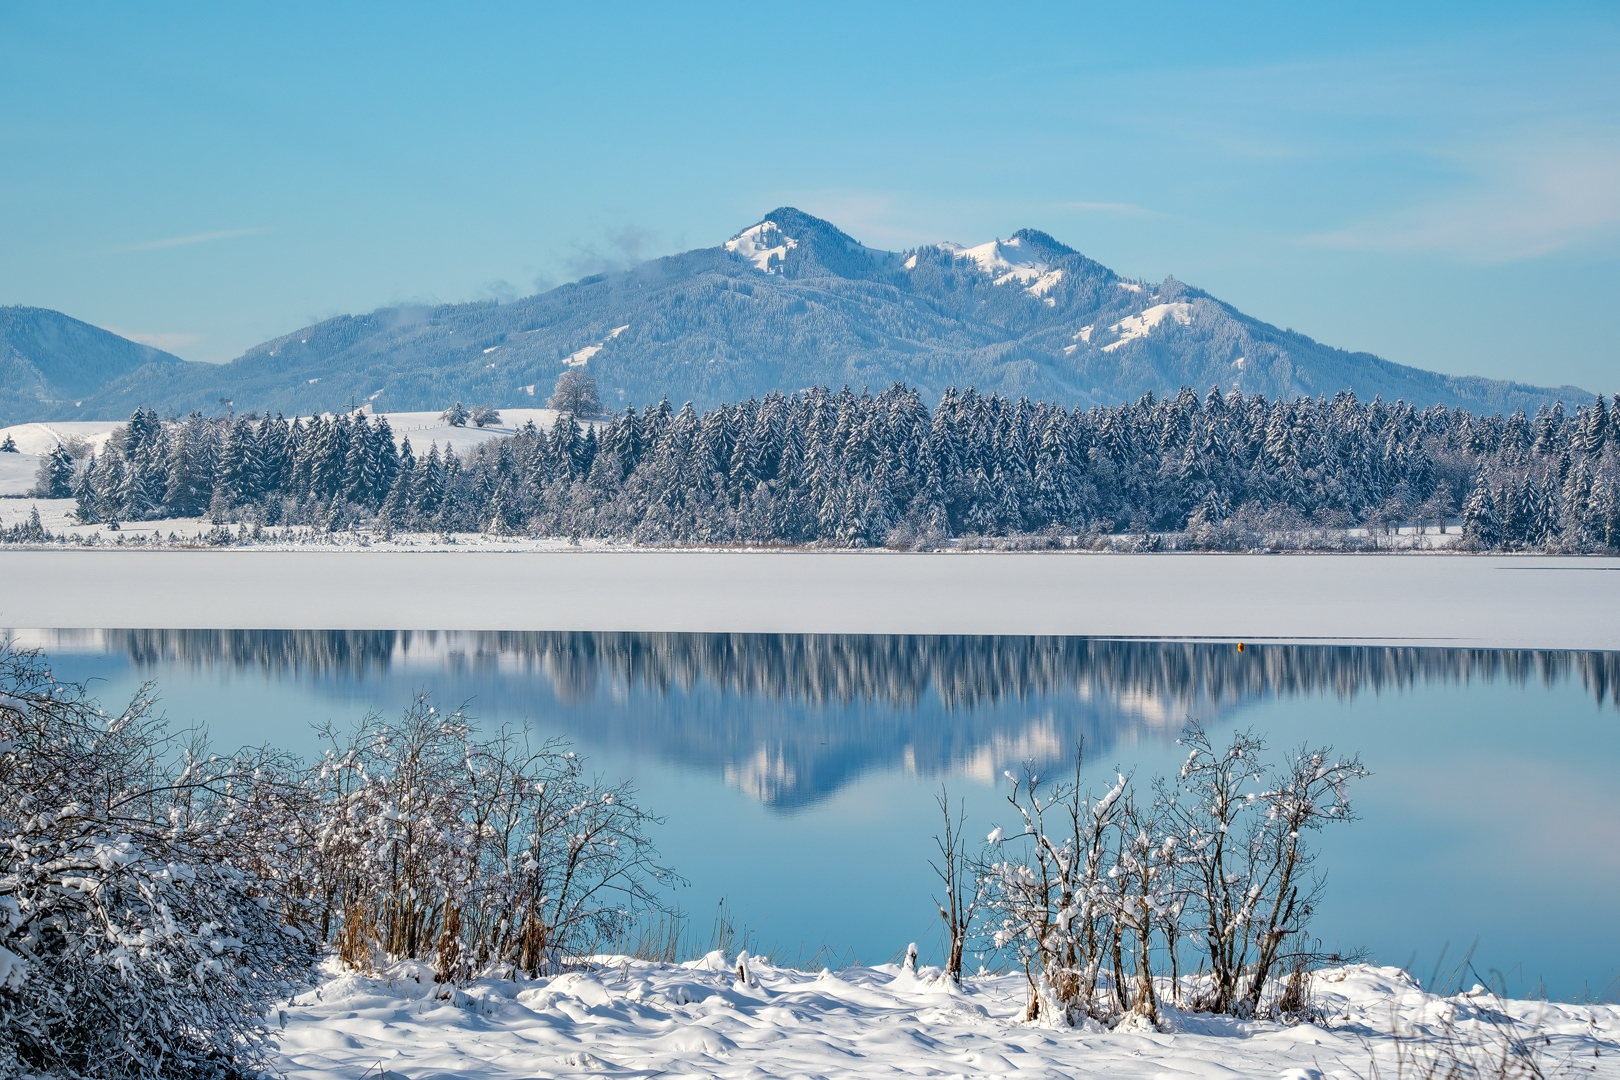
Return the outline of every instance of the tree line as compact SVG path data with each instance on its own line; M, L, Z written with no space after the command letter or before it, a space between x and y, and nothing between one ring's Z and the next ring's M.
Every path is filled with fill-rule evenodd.
M80 463L56 460L39 493L76 499L84 523L207 515L220 523L504 534L613 539L646 544L764 544L927 547L958 537L1173 535L1186 547L1244 548L1269 533L1459 524L1466 544L1481 550L1603 551L1620 545L1620 400L1499 415L1336 396L1270 401L1260 395L1193 391L1086 410L951 390L930 410L915 390L897 385L877 395L820 388L753 399L703 412L664 402L593 423L566 414L547 431L532 425L466 452L432 444L425 453L394 437L385 418L359 414L301 419L243 416L161 421L153 410L137 411L99 453Z

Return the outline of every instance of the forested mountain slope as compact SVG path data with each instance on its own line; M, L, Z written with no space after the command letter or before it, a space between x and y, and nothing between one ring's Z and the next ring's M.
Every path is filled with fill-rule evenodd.
M48 309L10 306L0 308L0 427L46 418L71 419L112 411L110 415L124 416L142 402L108 392L109 384L143 388L164 372L195 366L172 355ZM77 403L92 398L91 413Z
M867 248L825 221L783 207L723 245L662 258L620 273L591 277L520 301L390 309L327 320L256 347L228 366L139 371L105 389L86 405L122 417L132 402L179 413L231 399L238 409L305 414L370 400L380 410L440 408L456 399L506 405L543 400L560 373L575 365L597 376L608 409L667 398L703 407L817 385L879 389L904 381L933 402L950 386L1079 405L1110 404L1189 386L1289 398L1352 390L1362 398L1456 405L1492 412L1591 400L1585 391L1442 375L1336 349L1261 322L1174 278L1156 284L1128 281L1043 233L1030 230L970 249L944 243L896 253Z

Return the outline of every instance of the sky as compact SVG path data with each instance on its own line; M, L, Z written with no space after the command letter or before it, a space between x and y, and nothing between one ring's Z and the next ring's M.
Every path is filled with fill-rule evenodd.
M516 298L592 273L723 241L783 204L827 218L866 244L895 250L944 240L975 244L1033 226L1130 277L1188 281L1260 319L1424 369L1620 391L1615 298L1620 281L1620 4L837 4L515 4L39 5L0 0L0 303L50 307L194 360L227 361L259 342L330 316L397 304Z

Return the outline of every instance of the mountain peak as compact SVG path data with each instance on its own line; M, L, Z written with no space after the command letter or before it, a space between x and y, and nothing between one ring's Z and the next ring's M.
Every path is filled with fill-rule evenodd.
M766 273L780 272L788 251L798 247L797 239L785 233L778 223L768 218L742 231L723 245L725 249L752 263L759 270Z
M1279 398L1354 389L1358 396L1496 410L1589 398L1584 392L1440 375L1329 347L1261 322L1169 277L1157 286L1125 280L1039 230L1027 229L979 245L929 244L898 254L866 247L835 226L796 208L779 206L723 244L665 257L619 274L599 275L509 304L467 304L339 317L259 346L227 366L188 364L52 313L0 307L0 415L35 419L125 415L136 404L183 412L229 397L239 408L305 414L336 408L351 396L380 402L382 409L437 409L455 398L501 404L538 399L563 371L587 366L614 407L668 397L705 406L809 386L882 386L900 380L935 398L951 385L1084 406L1213 385Z
M1051 257L1074 255L1079 253L1043 231L1026 228L1016 231L1007 242L1041 252Z
M792 207L779 207L725 243L724 248L753 264L756 269L767 274L782 274L789 277L812 277L830 274L843 277L862 277L870 274L875 265L890 257L889 253L867 248L829 222Z

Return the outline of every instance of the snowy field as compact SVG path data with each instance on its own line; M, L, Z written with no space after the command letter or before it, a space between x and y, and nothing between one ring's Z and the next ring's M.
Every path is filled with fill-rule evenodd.
M373 415L387 419L398 443L408 436L415 452L424 451L430 444L453 444L458 450L468 450L490 440L511 435L530 421L548 431L559 414L556 410L541 408L500 408L501 423L481 428L470 425L453 427L443 422L439 411L381 413ZM49 454L54 447L66 443L73 449L99 453L115 429L127 422L127 418L115 420L29 423L0 428L0 444L10 435L21 454L37 457Z
M35 454L5 452L0 454L0 498L23 495L34 487L37 472L43 457Z
M121 420L53 422L29 423L0 428L0 444L10 435L19 453L0 453L0 499L22 496L33 488L39 463L56 445L66 444L80 457L89 452L100 453L114 430L125 422ZM378 414L388 420L397 444L409 437L414 453L423 454L431 446L452 446L463 453L493 439L510 436L530 421L543 430L549 430L559 414L556 410L537 408L500 409L502 423L482 428L470 425L453 427L442 422L440 412L405 412ZM18 509L0 502L0 524L10 524ZM180 527L164 521L160 530L164 535ZM53 533L59 528L47 522Z
M461 992L437 986L428 965L401 965L374 979L330 970L320 989L299 995L284 1011L279 1068L289 1080L330 1080L474 1077L492 1080L568 1075L762 1077L884 1076L1023 1077L1278 1077L1286 1079L1460 1075L1419 1067L1458 1058L1484 1063L1502 1060L1509 1038L1522 1052L1505 1060L1538 1067L1537 1073L1483 1071L1461 1075L1620 1077L1620 1007L1502 1001L1482 989L1445 998L1426 993L1401 969L1360 965L1320 973L1311 989L1320 1022L1289 1024L1164 1011L1161 1032L1131 1019L1113 1031L1050 1028L1020 1022L1024 999L1021 975L969 979L958 989L927 968L916 974L892 965L813 974L747 961L748 982L718 952L682 966L610 959L593 970L531 981L481 980Z
M549 551L415 551L222 549L193 551L0 548L0 626L44 628L404 629L1055 635L1565 649L1620 649L1620 559L1540 556L1147 554L940 552L677 552L630 549Z

